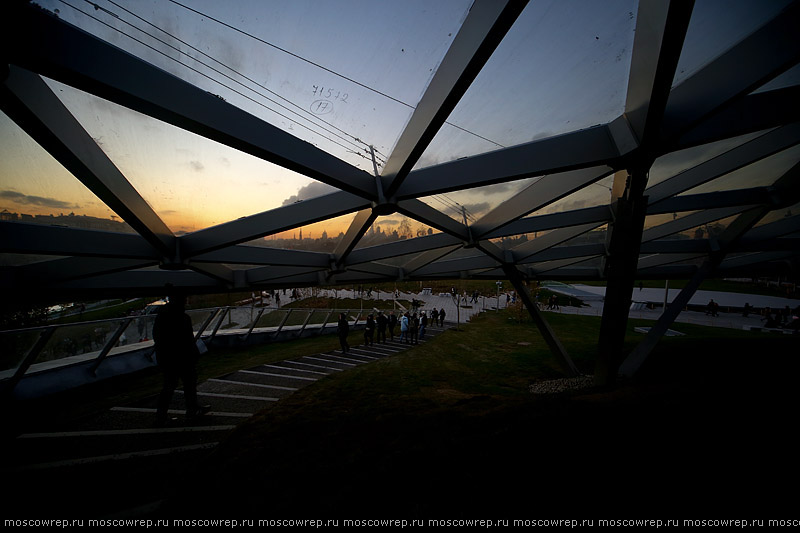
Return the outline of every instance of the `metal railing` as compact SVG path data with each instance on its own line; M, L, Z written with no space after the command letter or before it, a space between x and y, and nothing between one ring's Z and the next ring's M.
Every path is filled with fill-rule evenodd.
M118 318L48 325L11 330L0 331L0 392L9 394L25 376L82 363L94 377L108 357L143 352L148 359L155 362L152 334L156 314L142 314ZM284 307L227 306L186 311L192 321L194 336L210 346L219 336L235 337L234 342L247 343L252 342L256 333L260 342L297 338L313 332L319 334L336 327L339 313L345 312L348 316L351 327L357 326L367 310L341 309L308 309Z

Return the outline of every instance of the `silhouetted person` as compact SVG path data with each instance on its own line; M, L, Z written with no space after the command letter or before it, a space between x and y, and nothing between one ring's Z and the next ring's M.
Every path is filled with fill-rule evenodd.
M186 419L193 419L210 411L210 406L198 404L196 389L196 365L200 354L193 334L191 319L185 312L186 296L177 292L170 295L168 303L159 310L153 328L153 335L158 365L163 373L163 386L158 400L156 421L158 425L165 425L168 419L168 408L179 378L183 385L186 405Z
M373 315L369 314L365 325L364 336L364 345L374 345L374 332L376 325Z
M445 317L446 313L444 308L441 308L438 315L439 319L439 323L440 327L443 327Z
M386 329L388 324L388 320L386 316L383 311L379 311L376 319L377 325L377 342L386 344Z
M388 324L387 324L391 340L394 341L394 335L396 324L397 326L398 318L393 310L388 317Z
M349 352L350 347L348 343L347 339L349 332L349 323L346 317L346 313L340 313L339 318L337 325L337 331L339 339L343 354Z

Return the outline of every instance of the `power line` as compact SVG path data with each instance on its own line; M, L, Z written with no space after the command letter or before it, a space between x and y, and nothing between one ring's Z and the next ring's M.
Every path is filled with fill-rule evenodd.
M330 138L319 132L312 129L306 125L279 112L243 93L187 64L177 59L131 35L97 18L64 0L58 0L63 4L121 34L138 43L204 77L217 84L246 99L307 130L365 159L370 159L364 154L350 150L350 148L335 140ZM97 9L108 13L115 18L156 40L170 47L170 45L122 19L117 15L103 8L96 6ZM194 58L192 59L212 70L230 78L224 74ZM270 101L279 105L274 101L252 89L248 88L250 90ZM347 143L352 141L345 140ZM88 2L94 6L95 4ZM185 53L178 51L185 55ZM237 83L242 84L233 80Z
M279 94L273 91L244 74L220 61L187 42L134 13L122 6L111 0L106 0L111 4L116 6L139 20L183 44L255 85L286 102L309 116L304 118L312 123L312 119L317 120L333 128L357 142L367 146L367 144L351 134L315 115ZM167 46L217 72L216 70L175 47L168 44L145 32L136 26L128 24L146 34L163 43ZM225 76L231 80L275 103L281 105L229 76ZM97 5L89 0L84 0L88 3L93 4L97 9ZM327 130L323 126L323 130L335 135L334 133ZM296 112L283 107L289 111L295 113ZM112 12L108 13L115 16Z
M198 10L187 6L175 0L168 0L172 3L196 14L202 17L206 18L268 46L280 51L350 82L370 91L396 102L411 109L416 109L416 107L401 100L351 78L292 52L258 37ZM505 146L492 140L450 122L445 121L446 124L493 144L501 148L505 148Z
M127 25L185 56L234 82L291 113L295 114L302 120L306 120L330 134L359 148L360 146L319 124L315 124L312 119L317 120L328 125L347 136L358 142L365 144L356 137L320 118L315 116L289 100L234 69L163 29L155 25L116 3L112 0L106 0L111 4L121 9L132 16L181 43L225 68L231 71L300 110L309 115L310 117L303 116L259 92L196 58L123 19L116 14L88 0L84 0L98 10L102 10ZM282 116L276 110L263 106ZM319 133L318 134L333 142L335 142ZM189 66L179 61L181 65Z
M175 0L168 0L172 3L203 17L207 18L237 32L242 34L273 48L314 66L366 89L381 95L391 100L413 109L413 106L396 98L368 86L364 84L303 57L292 52L235 27L209 15L187 6Z

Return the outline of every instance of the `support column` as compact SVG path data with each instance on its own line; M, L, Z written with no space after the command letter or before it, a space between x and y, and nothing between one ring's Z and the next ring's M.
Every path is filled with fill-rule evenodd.
M623 362L619 370L620 375L631 378L637 373L652 350L669 327L675 320L688 303L702 282L714 268L714 264L710 259L705 261L689 282L661 315L655 325L651 327L646 336Z
M571 375L576 376L581 374L552 329L539 311L535 301L534 301L525 285L519 272L514 266L506 264L503 268L505 274L512 284L530 314L552 353L562 361Z
M628 315L631 304L648 198L642 195L647 184L649 165L630 168L623 195L616 200L614 220L611 224L606 263L606 274L607 283L598 344L598 351L595 372L595 384L600 385L612 385L615 381L622 358Z

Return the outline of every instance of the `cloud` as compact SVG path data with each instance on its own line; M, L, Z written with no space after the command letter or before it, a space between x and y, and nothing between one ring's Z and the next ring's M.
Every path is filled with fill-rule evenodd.
M300 188L295 196L293 195L283 201L282 205L289 205L304 200L317 197L334 192L338 191L339 189L329 185L319 182L313 182Z
M200 172L204 169L204 165L199 161L193 160L189 162L190 167L194 170L198 172Z
M482 202L478 203L472 203L463 205L466 209L467 212L473 215L484 214L489 211L491 205L487 202Z
M81 207L77 204L73 204L53 198L42 197L24 194L16 191L4 190L0 192L0 197L5 198L20 204L54 208L61 209L73 209Z

